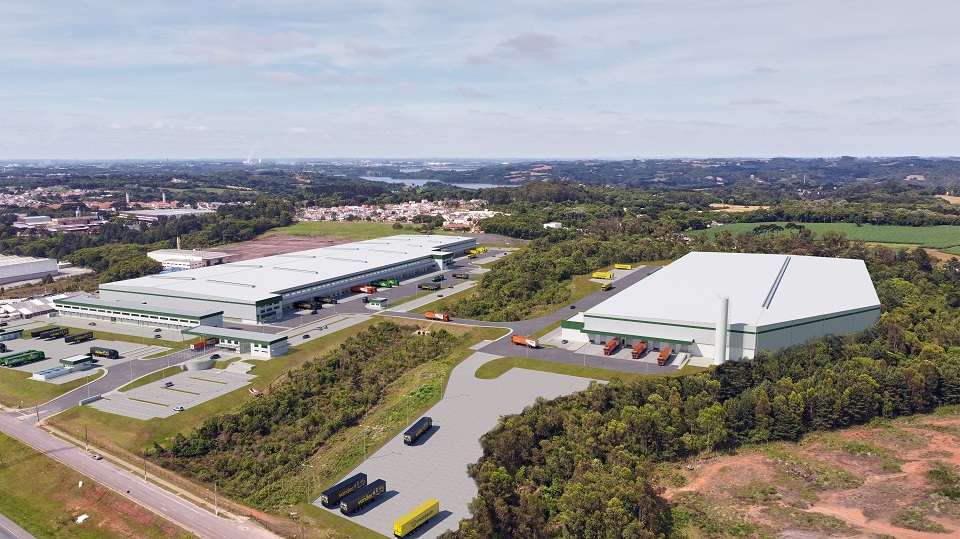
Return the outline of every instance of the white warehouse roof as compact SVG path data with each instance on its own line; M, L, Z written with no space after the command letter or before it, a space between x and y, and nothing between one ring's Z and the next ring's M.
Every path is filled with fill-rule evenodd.
M718 297L729 296L729 323L731 328L768 328L831 314L844 314L867 308L879 308L880 302L863 260L787 255L699 252L690 253L586 312L588 318L609 318L716 327Z
M266 301L283 293L317 284L346 278L440 254L444 250L465 242L475 242L474 238L438 235L400 235L253 259L244 261L181 271L170 274L154 275L101 285L100 289L201 299L229 298L246 302Z

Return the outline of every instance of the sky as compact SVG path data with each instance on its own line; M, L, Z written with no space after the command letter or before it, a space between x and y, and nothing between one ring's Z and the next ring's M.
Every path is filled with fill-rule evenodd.
M52 0L0 2L0 160L26 159L381 158L569 158L921 156L960 156L960 0L723 0L545 1L355 0L230 0L119 2L115 0Z

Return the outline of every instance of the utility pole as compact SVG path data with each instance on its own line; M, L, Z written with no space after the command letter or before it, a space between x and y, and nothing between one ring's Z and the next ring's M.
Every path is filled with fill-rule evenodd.
M90 452L89 451L89 447L88 432L87 425L84 425L84 431L85 445L86 451Z
M406 425L409 425L409 396L410 398L409 392L406 396L405 403L405 415Z
M35 404L35 410L37 419L37 423L41 422L40 421L38 409L38 404Z
M219 516L218 504L217 485L216 481L215 483L215 516Z
M144 477L144 481L147 481L147 470L145 456L145 451L143 451L142 454L143 461Z

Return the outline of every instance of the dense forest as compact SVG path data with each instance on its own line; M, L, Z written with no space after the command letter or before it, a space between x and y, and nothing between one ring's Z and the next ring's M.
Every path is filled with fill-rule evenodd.
M301 464L314 455L331 436L354 424L381 400L385 388L404 374L419 365L445 357L459 344L460 338L442 329L423 335L416 334L417 326L400 325L392 322L381 322L350 338L337 349L307 362L290 372L261 398L250 401L233 411L212 416L206 419L193 431L177 434L170 448L156 444L150 457L166 468L204 483L217 483L223 494L261 508L298 501L303 495L302 488L285 485L281 479L296 474Z
M840 237L825 239L798 233L791 239L808 254L863 258L875 282L884 312L875 326L856 335L823 337L779 352L762 352L755 360L729 362L712 371L678 378L653 379L631 384L612 383L552 401L540 401L517 416L506 417L482 439L483 457L469 469L480 490L471 506L472 518L462 522L459 531L446 534L444 538L511 537L644 538L684 536L650 481L652 464L746 444L777 440L794 440L808 432L861 424L873 418L927 412L940 405L960 403L960 261L935 264L922 249L893 251L882 246L871 250ZM777 238L758 239L769 242L759 251L775 252Z

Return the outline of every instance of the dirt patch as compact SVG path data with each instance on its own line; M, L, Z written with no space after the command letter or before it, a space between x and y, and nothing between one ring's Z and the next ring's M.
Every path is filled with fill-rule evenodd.
M224 252L230 255L229 262L237 262L257 258L342 244L351 241L346 239L326 237L313 237L295 236L279 233L272 233L260 237L256 239L244 242L215 247L217 251Z
M937 197L942 199L950 203L951 204L960 204L960 196L942 195L937 195Z
M715 210L719 211L734 212L744 212L753 211L759 209L769 209L771 206L745 205L714 203L709 206Z
M899 419L879 427L866 427L813 435L798 444L779 443L745 449L742 453L683 463L679 471L687 481L684 486L665 489L661 494L665 499L694 514L705 514L704 506L713 511L723 508L725 522L735 522L780 538L800 539L842 536L862 538L891 537L907 539L930 539L960 536L960 502L940 495L928 472L946 466L960 472L960 416L930 416Z
M943 252L935 249L926 248L924 249L928 254L928 255L942 261L947 261L952 258L956 258L960 259L960 256L953 254Z

